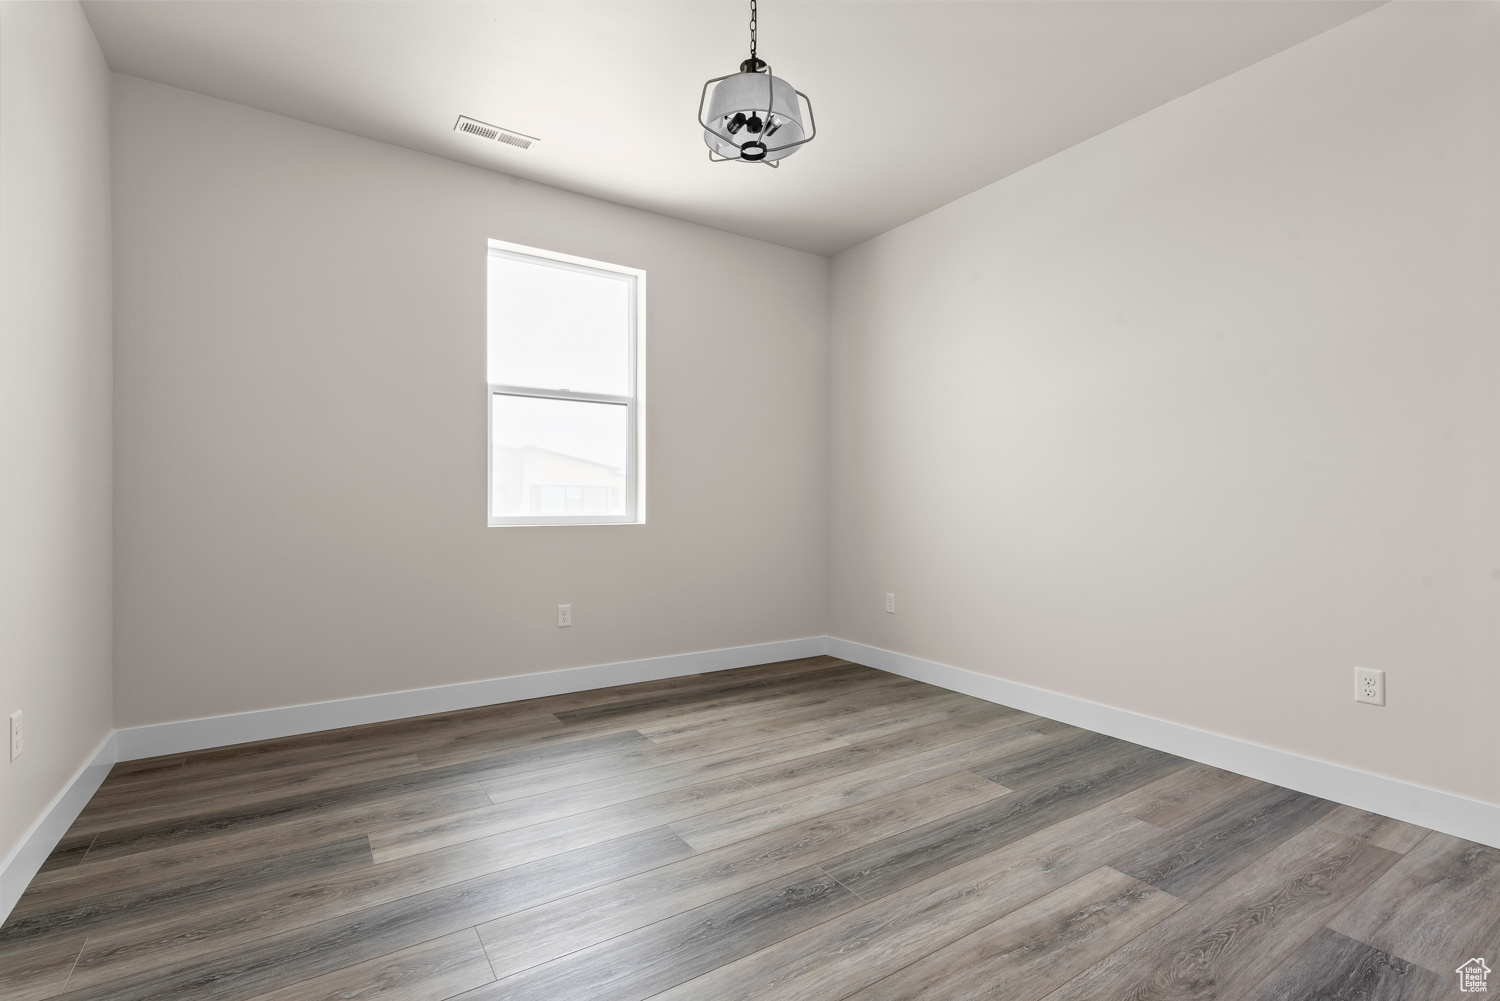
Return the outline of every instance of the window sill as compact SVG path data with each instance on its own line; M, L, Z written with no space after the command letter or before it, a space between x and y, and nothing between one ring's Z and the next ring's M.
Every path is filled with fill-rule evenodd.
M644 525L644 520L619 517L613 518L605 516L595 517L588 516L556 517L537 516L535 517L489 518L488 527L548 527L571 526L630 525Z

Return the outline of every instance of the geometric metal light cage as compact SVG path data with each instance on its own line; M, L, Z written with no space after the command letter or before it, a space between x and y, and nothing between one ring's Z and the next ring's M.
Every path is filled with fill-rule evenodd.
M773 75L768 64L756 56L757 1L751 0L751 56L740 65L740 72L708 80L700 97L699 120L711 162L735 161L779 166L779 161L816 137L816 127L811 100L785 80Z

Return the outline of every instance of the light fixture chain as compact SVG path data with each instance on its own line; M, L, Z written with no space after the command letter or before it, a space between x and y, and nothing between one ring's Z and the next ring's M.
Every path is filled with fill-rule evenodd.
M750 23L750 54L752 63L756 60L757 44L757 0L751 0L750 4L751 8Z
M739 64L739 72L710 79L703 86L699 102L698 117L711 162L760 163L773 168L781 166L779 161L795 152L815 137L817 131L813 116L812 100L785 81L772 75L770 67L758 57L758 0L750 0L750 58ZM811 134L804 134L803 117L813 129Z

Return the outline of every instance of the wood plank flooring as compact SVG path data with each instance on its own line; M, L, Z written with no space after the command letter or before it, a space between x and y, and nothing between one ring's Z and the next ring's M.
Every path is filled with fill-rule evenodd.
M1457 993L1456 966L1477 955L1500 968L1500 852L1104 736L823 656L117 765L0 929L0 998L4 1001L324 1001L379 998L406 1001L895 1001L1185 999L1424 1001Z

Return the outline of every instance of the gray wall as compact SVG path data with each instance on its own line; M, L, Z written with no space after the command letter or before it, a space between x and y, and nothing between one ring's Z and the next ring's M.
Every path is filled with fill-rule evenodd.
M77 3L0 3L0 735L16 709L25 714L25 753L13 763L0 747L0 860L12 853L30 827L104 741L111 727L111 434L109 72Z
M599 663L823 634L826 622L825 451L828 261L128 77L115 77L117 305L116 434L117 727L124 727ZM490 237L647 270L648 523L640 526L486 528L485 254ZM558 630L554 606L572 602L576 624Z
M1500 4L1389 4L840 255L834 262L831 447L832 634L1475 798L1500 802L1500 730L1492 722L1500 696L1500 214ZM1387 707L1352 702L1355 664L1387 670ZM898 614L884 614L884 593L898 594Z

